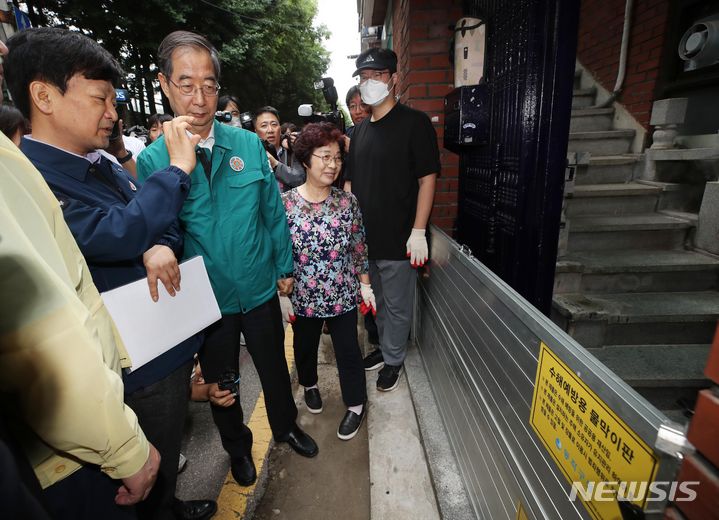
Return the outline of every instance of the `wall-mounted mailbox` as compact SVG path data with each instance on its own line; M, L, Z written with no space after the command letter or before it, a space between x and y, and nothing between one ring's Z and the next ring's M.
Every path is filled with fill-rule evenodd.
M444 147L456 153L460 153L462 149L488 143L489 134L489 118L490 114L488 89L486 84L458 87L444 97Z

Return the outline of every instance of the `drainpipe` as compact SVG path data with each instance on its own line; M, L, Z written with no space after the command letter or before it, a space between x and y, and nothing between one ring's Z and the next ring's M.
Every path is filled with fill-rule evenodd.
M619 62L619 68L614 88L612 93L608 99L602 103L590 108L605 108L611 106L620 96L626 73L626 66L632 13L634 0L626 0L625 8L624 21Z

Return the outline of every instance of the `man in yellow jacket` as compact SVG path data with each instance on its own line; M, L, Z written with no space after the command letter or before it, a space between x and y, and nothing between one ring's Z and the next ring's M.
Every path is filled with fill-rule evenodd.
M3 375L0 379L0 407L10 418L43 490L43 502L53 518L135 518L132 505L145 498L154 484L159 464L159 454L146 439L132 410L124 405L121 366L129 366L124 346L92 280L87 266L63 218L59 204L36 169L5 136L0 135L0 365Z

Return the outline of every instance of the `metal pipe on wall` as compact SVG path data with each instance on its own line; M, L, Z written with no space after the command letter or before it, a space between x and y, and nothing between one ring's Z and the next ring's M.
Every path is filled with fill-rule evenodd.
M602 103L591 108L605 108L611 106L619 97L621 93L623 84L626 74L626 69L629 39L634 0L626 0L622 38L621 42L619 62L619 67L614 88L609 98Z

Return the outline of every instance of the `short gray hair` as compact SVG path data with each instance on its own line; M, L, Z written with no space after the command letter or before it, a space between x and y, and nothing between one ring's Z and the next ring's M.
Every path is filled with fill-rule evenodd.
M199 34L187 31L178 30L171 33L165 37L158 48L157 58L160 71L167 77L171 77L172 73L172 55L175 50L181 47L194 47L206 50L209 52L217 80L219 82L221 70L220 63L217 51L210 41L205 37Z

